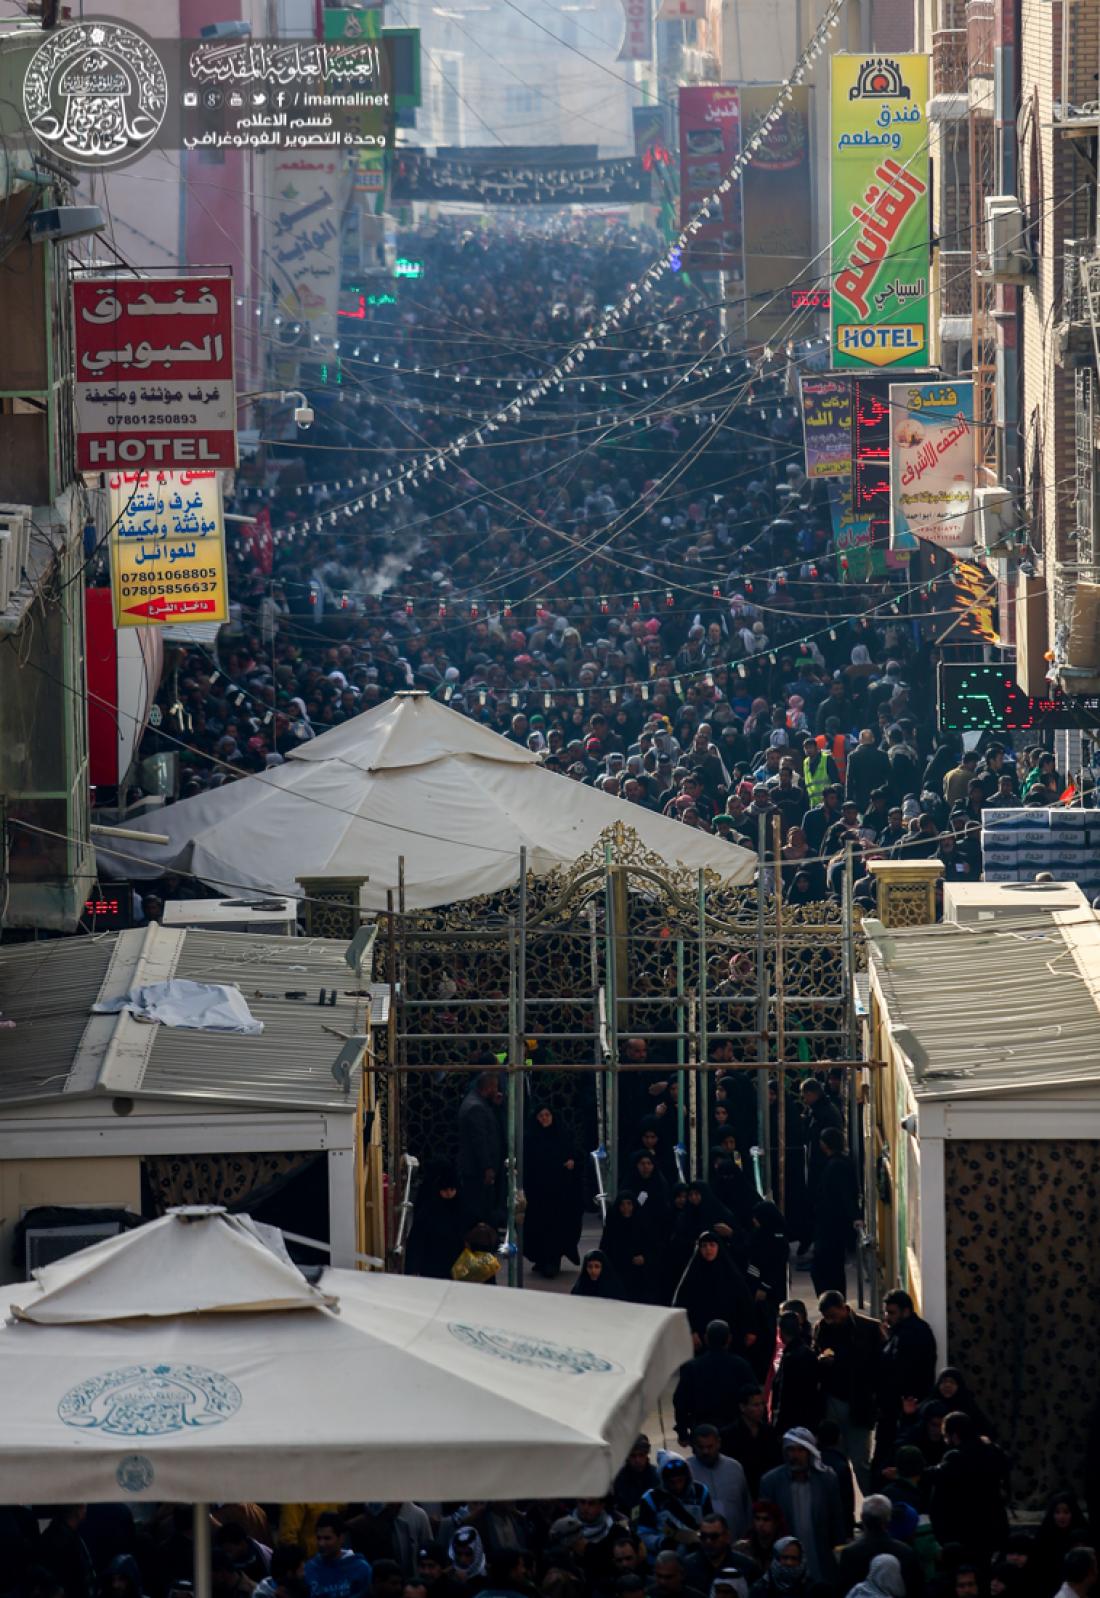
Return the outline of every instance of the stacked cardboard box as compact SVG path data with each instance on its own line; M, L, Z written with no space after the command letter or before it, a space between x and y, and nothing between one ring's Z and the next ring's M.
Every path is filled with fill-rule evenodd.
M984 880L994 882L1026 881L1045 871L1056 881L1076 882L1087 892L1100 892L1100 810L1077 808L987 808L982 811L981 842Z

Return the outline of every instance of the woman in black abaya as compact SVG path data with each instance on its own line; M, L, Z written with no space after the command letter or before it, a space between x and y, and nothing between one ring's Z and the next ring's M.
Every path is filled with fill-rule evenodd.
M459 1196L457 1174L450 1165L438 1164L426 1170L414 1203L412 1225L406 1249L405 1266L406 1274L449 1280L452 1267L464 1247L467 1226Z
M632 1192L624 1191L619 1194L607 1215L600 1244L600 1251L609 1260L621 1283L624 1299L640 1303L653 1303L659 1282L656 1257L652 1253L650 1228L644 1222Z
M622 1300L627 1296L616 1270L608 1256L600 1248L585 1253L577 1279L571 1290L572 1296L610 1300Z
M716 1233L705 1231L699 1236L694 1254L673 1296L673 1306L685 1309L697 1352L701 1349L707 1326L714 1320L723 1320L730 1326L732 1351L744 1355L757 1339L755 1306L744 1277L724 1251Z
M579 1261L577 1248L582 1222L582 1205L572 1142L554 1111L544 1105L536 1110L529 1121L525 1138L523 1183L527 1204L522 1233L524 1256L531 1261L537 1273L549 1278L557 1275L563 1255L575 1264Z

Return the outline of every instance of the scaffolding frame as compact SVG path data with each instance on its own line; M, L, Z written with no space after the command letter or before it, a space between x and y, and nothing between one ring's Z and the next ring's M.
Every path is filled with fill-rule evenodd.
M617 1188L622 1085L636 1073L666 1070L665 1062L623 1059L623 1038L674 1046L674 1062L666 1067L677 1083L675 1158L684 1180L705 1172L710 1140L710 1075L753 1072L757 1135L747 1173L765 1196L785 1195L787 1168L787 1085L791 1071L836 1068L849 1074L848 1113L850 1147L858 1150L860 1074L876 1064L858 1058L853 979L862 961L862 939L852 905L850 851L840 920L797 921L784 906L778 825L771 841L760 817L753 919L725 923L711 907L720 883L701 869L693 875L693 918L668 939L667 987L658 994L631 991L631 959L646 941L631 917L631 895L677 882L685 905L684 875L651 860L640 864L619 827L602 841L600 862L578 873L552 908L573 898L569 920L549 925L546 910L532 915L526 850L519 855L513 909L492 924L443 927L434 913L408 913L402 860L396 906L389 894L384 929L375 947L376 975L390 985L390 1018L383 1049L368 1060L366 1069L386 1074L384 1144L389 1193L387 1251L402 1243L416 1161L405 1146L410 1119L409 1094L423 1078L457 1075L462 1080L490 1066L456 1057L477 1048L493 1052L504 1089L506 1228L502 1250L510 1285L523 1285L523 1143L530 1082L544 1077L592 1077L596 1138L590 1157L597 1205L603 1215ZM419 961L449 952L453 965L480 952L504 950L507 973L506 992L423 997L409 989ZM588 973L585 991L540 996L529 991L529 954L542 936L576 943L577 966ZM838 983L827 994L790 991L791 960L817 944L835 952ZM710 965L752 938L755 957L738 956L754 978L746 992L731 995L712 989ZM585 1057L531 1066L526 1039L535 1028L541 1044L569 1044ZM537 1027L540 1011L578 1011L577 1024L547 1031ZM721 1025L726 1004L751 1012L752 1027ZM748 1058L714 1060L711 1051L730 1041L743 1048ZM432 1029L437 1011L451 1018L465 1006L467 1025ZM442 1044L450 1056L445 1063L415 1056ZM774 1146L770 1084L778 1081ZM473 1025L475 1009L492 1018L491 1027ZM674 1027L659 1026L661 1010L673 1016ZM661 956L655 948L644 955L651 968ZM860 1303L863 1299L862 1261L857 1267ZM798 1041L799 1057L788 1057L792 1038Z

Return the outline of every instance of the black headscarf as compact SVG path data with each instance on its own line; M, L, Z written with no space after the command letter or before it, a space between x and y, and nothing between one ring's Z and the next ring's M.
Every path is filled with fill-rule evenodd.
M571 1290L572 1296L616 1300L624 1298L625 1294L617 1272L608 1255L601 1248L586 1252L582 1260L579 1274ZM589 1260L598 1260L602 1266L601 1274L595 1283L588 1275L586 1268Z
M687 1312L692 1331L702 1338L711 1320L725 1320L731 1329L734 1351L741 1352L745 1334L756 1330L753 1301L744 1277L734 1264L715 1233L704 1231L697 1240L695 1251L675 1292L673 1304ZM707 1242L718 1243L718 1255L712 1260L704 1259L700 1247Z
M426 1168L414 1202L413 1219L406 1249L405 1273L440 1279L449 1279L451 1268L462 1250L467 1229L467 1223L458 1192L448 1199L441 1196L445 1190L458 1188L457 1171L447 1163L440 1162Z

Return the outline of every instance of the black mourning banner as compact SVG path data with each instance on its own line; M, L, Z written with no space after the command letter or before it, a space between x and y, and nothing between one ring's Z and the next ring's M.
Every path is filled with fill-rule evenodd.
M396 152L391 197L397 201L461 201L495 205L584 204L601 205L643 202L649 198L650 179L634 157L605 160L553 160L553 151L546 151L548 159L537 162L508 160L494 162L435 156L408 150Z

